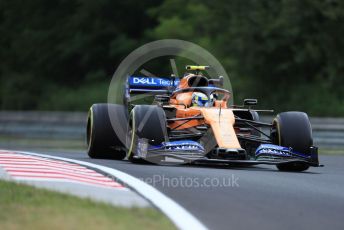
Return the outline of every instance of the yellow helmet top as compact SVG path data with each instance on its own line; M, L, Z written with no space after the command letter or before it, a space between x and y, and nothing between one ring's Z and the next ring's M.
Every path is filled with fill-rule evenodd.
M187 65L186 68L186 70L197 71L205 70L211 68L208 66L199 66L191 65Z

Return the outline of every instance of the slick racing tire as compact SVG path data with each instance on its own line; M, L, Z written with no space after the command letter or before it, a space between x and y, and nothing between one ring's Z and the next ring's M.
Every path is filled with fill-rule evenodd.
M300 112L284 112L277 115L273 122L271 133L271 138L273 143L281 146L290 147L295 151L305 154L310 154L310 147L312 146L313 142L311 125L308 117L306 113ZM282 171L303 171L308 169L310 167L306 164L300 163L288 163L277 165L277 168Z
M126 132L127 114L128 113L126 107L122 105L112 104L94 104L90 109L88 115L86 138L87 138L88 153L89 157L93 158L114 159L120 160L124 159L126 155L125 148L124 144L126 139L125 134ZM115 131L110 120L110 115L114 122L117 130ZM118 136L122 134L124 136Z
M160 107L153 105L136 105L132 110L129 118L128 137L126 146L128 147L127 155L129 160L135 163L143 163L144 161L133 158L137 151L137 144L138 138L146 139L148 141L148 145L159 145L163 142L168 141L167 132L166 116L164 110Z
M259 122L259 114L255 111L250 111L250 112L252 115L252 120L255 121ZM261 133L260 132L256 130L252 130L252 135L259 137L261 137ZM259 130L261 130L260 127Z

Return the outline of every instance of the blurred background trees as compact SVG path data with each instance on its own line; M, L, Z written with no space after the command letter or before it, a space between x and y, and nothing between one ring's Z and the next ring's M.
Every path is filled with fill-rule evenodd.
M312 115L323 116L344 116L344 110L344 11L344 2L339 0L249 0L245 1L235 0L156 0L140 1L134 0L120 1L102 0L98 1L88 0L32 0L28 1L14 0L0 0L0 108L11 110L86 110L92 103L106 101L108 86L113 73L123 58L140 45L153 40L168 38L182 39L194 42L207 49L219 59L231 77L236 103L240 104L243 98L254 97L258 98L262 108L274 107L277 111L288 110L304 110ZM167 62L165 67L160 68L170 68Z

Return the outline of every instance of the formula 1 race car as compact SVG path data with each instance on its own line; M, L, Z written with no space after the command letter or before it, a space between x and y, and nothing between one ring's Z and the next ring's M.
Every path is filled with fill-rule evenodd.
M98 158L127 159L135 163L149 162L159 164L214 164L234 166L241 166L263 164L276 165L279 170L286 171L305 171L311 166L319 166L317 147L313 146L312 131L308 116L302 112L284 112L277 115L271 123L260 122L258 113L268 111L252 109L257 103L257 99L245 99L242 106L228 105L232 93L223 88L223 78L209 79L202 74L201 70L206 70L209 66L187 66L187 73L180 80L173 76L169 78L163 78L139 76L131 76L126 80L124 104L95 104L90 108L87 126L87 135L88 155L92 158ZM133 105L134 96L141 96L154 95L154 102L149 105Z

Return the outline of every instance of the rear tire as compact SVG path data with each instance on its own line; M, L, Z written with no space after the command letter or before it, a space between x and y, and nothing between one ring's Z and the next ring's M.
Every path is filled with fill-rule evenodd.
M250 111L250 112L252 115L252 120L258 122L259 122L259 114L255 111ZM261 133L258 131L253 129L252 131L252 135L253 135L259 138L261 137ZM257 128L260 130L261 132L261 128Z
M87 137L88 155L92 158L114 159L121 160L126 156L125 147L123 143L125 143L126 131L125 127L127 122L127 112L126 107L122 105L112 104L93 104L89 111L87 126ZM112 120L117 130L114 130L110 119L110 115L112 118Z
M164 110L158 106L148 105L138 105L133 108L130 115L129 122L128 134L129 133L127 142L128 150L127 156L129 160L135 163L144 163L140 160L137 160L133 157L137 150L136 146L138 138L143 138L148 140L148 145L158 145L163 142L168 141L166 120L166 116Z
M234 115L240 118L252 121L258 122L260 121L258 112L250 110L234 110ZM242 140L241 139L240 144L246 151L248 155L248 159L252 158L253 160L255 157L255 152L258 147L259 147L260 143L256 142ZM262 129L258 127L255 127L259 130L257 130L245 124L242 124L242 125L238 127L246 128L250 128L251 130L250 134L249 135L253 136L255 138L261 138L261 132L258 132L262 130Z
M271 132L271 136L273 144L275 144L286 147L291 147L294 151L299 152L305 154L310 154L310 147L312 146L313 142L311 125L308 117L306 113L300 112L284 112L277 115L273 122L273 127ZM277 165L277 168L282 171L303 171L308 169L310 167L306 164L298 163L290 163L284 164Z

